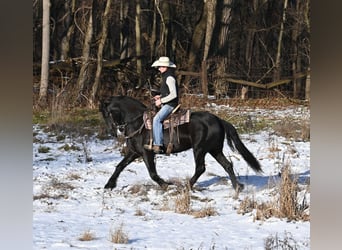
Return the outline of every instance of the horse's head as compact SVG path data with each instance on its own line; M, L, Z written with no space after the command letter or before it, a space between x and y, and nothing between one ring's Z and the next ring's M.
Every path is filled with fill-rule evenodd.
M99 110L100 111L105 122L107 128L107 132L111 134L115 137L117 137L117 132L119 128L119 126L123 123L120 109L113 104L111 97L100 101Z
M116 137L118 132L123 134L127 125L131 126L135 122L136 122L138 118L142 117L143 112L146 110L146 106L140 102L130 97L126 96L113 96L100 101L99 109L111 134Z

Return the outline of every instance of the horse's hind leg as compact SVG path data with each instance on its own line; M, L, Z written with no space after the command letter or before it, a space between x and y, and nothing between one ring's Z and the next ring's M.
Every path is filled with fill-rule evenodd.
M228 173L232 183L234 189L238 192L242 190L243 190L244 186L243 184L239 183L234 172L233 168L233 164L226 158L222 152L220 152L215 154L211 153L211 154L221 165L227 173Z

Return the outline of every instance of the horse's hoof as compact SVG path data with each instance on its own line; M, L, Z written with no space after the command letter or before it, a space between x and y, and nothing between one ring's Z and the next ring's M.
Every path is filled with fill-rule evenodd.
M112 185L108 183L104 186L104 189L108 189L112 190L114 187L115 189L115 185Z
M244 188L244 184L238 183L236 189L237 192L241 192Z
M169 183L166 183L166 182L160 185L160 186L163 191L167 191L168 187L169 187Z

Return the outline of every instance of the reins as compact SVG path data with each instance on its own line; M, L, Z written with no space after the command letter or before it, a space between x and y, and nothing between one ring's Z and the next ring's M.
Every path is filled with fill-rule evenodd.
M110 113L110 117L113 124L116 128L120 130L120 129L124 130L128 124L133 122L137 120L138 119L144 115L142 114L141 114L137 116L129 121L126 122L122 124L117 124L114 120L112 116L112 113ZM129 134L130 135L125 136L125 139L127 139L131 138L137 134L141 133L142 130L144 126L144 121L141 126L136 130Z
M138 130L134 131L128 135L124 137L127 139L131 138L137 134L140 134L142 130L143 129L145 124L144 125L144 121Z

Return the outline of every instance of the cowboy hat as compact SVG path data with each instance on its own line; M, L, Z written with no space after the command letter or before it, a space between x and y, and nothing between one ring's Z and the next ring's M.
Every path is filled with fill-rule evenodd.
M162 57L161 57L153 63L151 67L158 67L162 66L167 67L176 68L176 65L171 61L170 60L168 57L164 56Z

